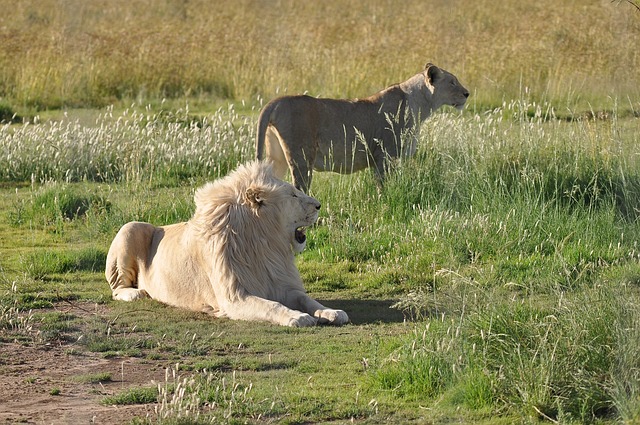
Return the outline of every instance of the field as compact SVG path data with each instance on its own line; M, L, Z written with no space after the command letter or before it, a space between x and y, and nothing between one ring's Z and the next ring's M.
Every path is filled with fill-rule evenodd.
M5 15L0 22L0 267L0 420L9 423L336 423L637 423L640 419L640 75L640 14L633 2L585 1L363 2L221 1L214 7L198 1L0 2ZM424 124L416 157L398 163L381 191L368 171L346 176L316 172L311 193L322 202L320 217L296 263L312 296L349 314L350 325L295 330L266 324L216 320L147 300L134 303L113 302L103 273L107 247L120 226L132 219L167 225L192 216L194 189L254 157L255 122L260 106L277 94L307 92L319 96L354 97L367 95L418 72L428 60L454 73L472 93L464 112L444 107Z

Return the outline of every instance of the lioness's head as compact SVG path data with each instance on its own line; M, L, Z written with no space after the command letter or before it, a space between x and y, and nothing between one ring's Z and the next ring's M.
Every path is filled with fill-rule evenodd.
M425 83L435 100L442 105L449 105L462 110L470 94L468 90L463 86L454 75L436 66L431 63L427 63L424 73L425 77Z

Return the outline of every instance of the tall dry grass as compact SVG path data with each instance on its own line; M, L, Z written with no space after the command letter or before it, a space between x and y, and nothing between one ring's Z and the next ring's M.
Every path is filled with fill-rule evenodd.
M201 0L116 0L105 2L78 0L26 0L18 2L0 0L0 100L17 107L44 108L106 105L120 100L189 97L240 99L270 98L279 93L308 92L316 96L361 97L414 74L429 60L455 73L472 91L474 103L479 106L500 104L503 99L515 98L528 86L533 95L569 107L599 106L606 97L617 97L636 106L640 88L640 14L629 3L604 0L529 1L455 0L411 1L377 0L356 2L344 0L313 2L295 1L223 0L212 2Z

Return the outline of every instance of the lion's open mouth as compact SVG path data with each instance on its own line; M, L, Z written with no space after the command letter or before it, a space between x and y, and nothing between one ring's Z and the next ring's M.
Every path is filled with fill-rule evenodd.
M295 240L300 244L301 244L305 243L306 239L306 228L304 227L299 227L295 229Z

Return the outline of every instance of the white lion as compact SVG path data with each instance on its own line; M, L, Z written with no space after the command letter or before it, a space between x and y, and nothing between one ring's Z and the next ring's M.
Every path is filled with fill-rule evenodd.
M423 71L401 83L393 85L367 98L351 100L314 98L309 96L285 96L272 100L262 110L258 120L256 144L256 155L258 159L268 158L274 165L277 177L283 178L289 168L295 186L306 192L311 184L313 170L351 173L373 166L378 183L382 183L390 159L403 156L408 157L415 153L420 125L436 110L444 105L450 105L462 110L469 96L469 92L454 75L428 62Z
M147 296L167 304L191 310L206 312L214 316L242 320L265 321L287 326L311 326L317 323L344 324L349 320L345 311L326 308L308 296L294 261L294 252L301 252L306 246L305 229L316 222L320 205L318 201L274 176L271 164L255 161L237 169L226 177L202 186L195 194L196 211L190 221L159 227L140 222L131 222L124 225L113 240L107 257L105 274L115 300L131 301Z

